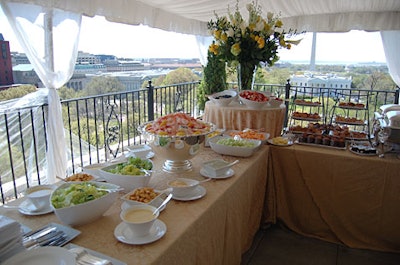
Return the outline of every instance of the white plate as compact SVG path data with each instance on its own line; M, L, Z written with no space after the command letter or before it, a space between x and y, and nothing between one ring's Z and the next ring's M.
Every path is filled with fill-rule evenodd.
M138 245L151 243L159 239L163 236L164 236L167 230L165 223L158 219L154 222L154 226L150 229L150 233L148 235L140 237L136 237L132 234L131 230L129 230L126 224L122 222L115 228L114 232L114 236L121 242L128 244Z
M33 215L31 216L47 214L53 212L53 210L50 205L48 208L47 208L40 210L36 210L33 204L28 200L24 200L19 206L18 211L19 209L19 212L25 215Z
M50 264L54 265L58 265L75 264L76 260L74 254L70 252L66 249L61 247L41 247L30 250L23 251L13 256L4 262L3 265L20 265L24 264L37 265Z
M214 179L223 179L228 178L234 175L234 173L235 173L233 169L229 169L229 170L225 172L225 174L219 176L215 176L215 177L210 175L204 168L201 168L200 171L200 173L202 176Z
M150 205L155 206L153 207L158 207L163 201L164 200L160 197L158 197L154 199L155 200L151 202ZM135 204L130 204L129 202L125 201L121 204L121 209L124 210L134 205ZM166 207L166 205L165 204L162 208L161 206L160 212L164 210ZM140 205L142 204L138 204L136 205Z
M288 142L288 144L277 144L273 142L273 139L268 139L267 142L272 145L278 146L282 146L284 147L293 145L293 142Z
M196 200L202 198L206 193L206 189L202 186L199 185L194 191L192 195L184 196L179 196L173 195L173 199L181 201L187 201Z

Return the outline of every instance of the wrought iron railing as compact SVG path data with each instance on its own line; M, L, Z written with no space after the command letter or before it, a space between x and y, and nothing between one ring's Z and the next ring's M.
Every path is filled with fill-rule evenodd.
M201 112L197 107L196 101L198 82L187 83L154 88L149 81L149 86L144 89L70 99L61 101L69 162L67 174L72 174L83 166L113 159L123 152L126 146L143 143L137 127L146 122L167 114L175 112L184 112L196 117L201 116ZM42 105L3 111L0 117L0 128L1 146L0 183L1 203L18 198L27 186L41 183L45 175L44 169L46 165L45 152L47 148L46 135L46 119L47 105ZM321 100L331 99L325 105L326 116L340 97L354 100L368 94L368 108L370 113L379 109L380 105L392 103L398 103L399 91L374 91L354 89L332 89L292 86L288 85L273 85L256 84L254 89L286 97L287 113L284 127L288 126L290 113L295 110L292 103L294 98L301 94L305 97L321 98Z

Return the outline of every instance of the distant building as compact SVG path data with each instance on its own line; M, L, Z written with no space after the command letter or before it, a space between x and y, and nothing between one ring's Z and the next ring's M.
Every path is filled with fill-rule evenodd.
M28 58L25 53L11 52L12 62L12 66L15 66L21 64L30 64L30 62Z
M80 51L79 50L77 57L76 64L100 64L101 62L100 58L92 54Z
M292 75L290 78L290 84L294 86L308 87L323 88L333 88L337 89L344 88L348 89L351 88L352 77L340 77L334 74L319 74L307 72L303 75Z
M36 73L32 65L30 64L18 64L12 68L15 83L20 84L31 84L36 86L37 87L43 87L43 85L40 79Z
M0 53L0 86L8 86L13 84L14 83L12 66L12 60L10 50L9 42L4 40L3 36L0 32L0 48L1 46Z

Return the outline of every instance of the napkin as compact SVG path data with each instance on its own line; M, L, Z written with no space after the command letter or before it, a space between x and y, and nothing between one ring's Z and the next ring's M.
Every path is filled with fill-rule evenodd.
M12 219L2 215L0 215L0 263L15 254L24 249L22 242L22 229L20 223Z

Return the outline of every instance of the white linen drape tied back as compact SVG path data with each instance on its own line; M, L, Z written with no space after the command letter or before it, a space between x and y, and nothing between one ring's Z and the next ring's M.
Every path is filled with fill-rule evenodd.
M61 108L60 99L56 90L64 85L71 77L73 73L77 56L80 30L82 15L53 8L48 8L37 5L7 2L2 1L1 6L20 44L48 93L40 93L36 92L32 95L21 100L28 98L33 105L37 102L47 101L42 98L47 96L48 110L46 118L47 142L46 159L47 157L47 175L41 181L47 183L55 183L56 176L65 177L67 166L67 156L63 122Z

